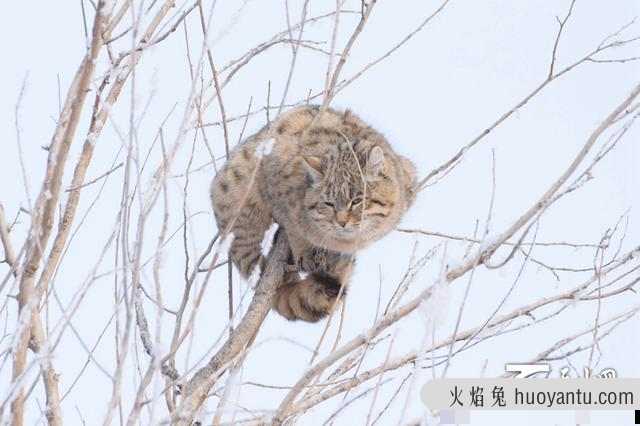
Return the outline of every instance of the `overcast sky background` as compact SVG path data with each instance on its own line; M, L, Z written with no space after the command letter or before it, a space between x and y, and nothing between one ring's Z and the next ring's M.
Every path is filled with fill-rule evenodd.
M444 11L403 47L336 96L333 107L351 109L386 136L396 150L414 161L421 177L439 166L546 78L557 28L556 15L564 16L570 1L451 0ZM501 232L531 206L568 166L591 133L639 81L640 62L597 64L587 63L561 77L475 147L452 173L422 192L401 226L468 236L485 225L492 187L492 151L495 155L496 189L489 234ZM36 198L43 177L47 153L41 147L49 144L58 112L58 76L63 96L86 49L79 1L6 2L0 24L2 63L0 83L0 200L9 218ZM637 124L594 171L594 180L553 206L540 221L537 240L595 244L626 213L628 226L621 250L628 250L640 241L640 151ZM146 52L136 70L134 116L140 119L137 135L140 156L145 156L167 114L176 106L164 129L167 140L174 141L191 87L182 26L164 42ZM372 325L381 281L382 302L386 304L407 268L413 247L420 256L443 240L395 232L360 253L347 300L343 343ZM506 362L526 362L561 338L591 326L597 305L582 303L550 321L482 343L453 359L449 377L492 377L502 374ZM120 202L123 169L84 190L77 218L89 212L55 278L55 297L65 306L87 279L113 229ZM243 369L242 380L281 386L291 386L305 370L324 324L291 323L271 312ZM286 27L284 1L217 1L212 19L214 61L219 68ZM440 5L440 1L380 1L347 61L342 76L347 78L393 46ZM578 0L558 49L557 68L565 67L593 49L607 36L632 20L639 13L638 1ZM279 104L291 59L291 47L274 47L244 67L223 92L228 117L244 114L251 98L253 111L266 104L268 81L271 85L271 104ZM435 341L451 336L467 279L463 278L398 326L391 354L396 357L419 347L431 320L435 320ZM193 365L227 328L226 268L214 272L199 317L187 362L185 350L179 355L178 369ZM113 248L97 269L102 276L94 281L71 323L91 347L114 311ZM476 270L460 330L479 325L493 312L515 278L523 260L521 255L500 271ZM80 422L76 408L89 425L103 419L112 383L92 362L62 407L68 424ZM216 232L207 189L215 173L211 166L191 175L186 199L189 215L189 249L193 261ZM616 367L619 377L640 377L638 329L640 320L634 317L603 341L597 370ZM528 263L522 278L500 313L576 286L588 275L561 273L559 282L548 270ZM124 159L116 129L126 135L129 130L131 87L128 83L100 140L86 178L97 177ZM323 88L328 57L319 52L301 49L286 103L295 103ZM165 247L162 275L164 301L175 308L182 292L184 261L181 231ZM64 394L87 357L75 334L67 330L53 356ZM174 163L170 182L171 232L182 222L184 176L192 149L193 131L188 134ZM573 413L535 413L524 419L513 413L473 412L473 425L517 419L519 424L571 424ZM532 254L552 265L588 268L593 266L593 250L535 248ZM241 407L268 411L277 407L287 391L244 385L239 393ZM449 241L445 260L440 252L417 276L405 301L435 281L441 262L454 262L467 246ZM371 404L370 396L350 405L334 424L360 424ZM601 317L607 318L639 303L638 294L603 300ZM433 373L427 368L416 378L405 422L424 414L418 389ZM300 424L321 424L341 404L341 396L301 417ZM14 125L16 100L26 75L26 91L18 113L27 187L23 184ZM160 204L148 221L144 252L152 256L162 220ZM108 369L115 365L113 325L94 355ZM306 26L303 39L329 41L334 22L326 20ZM388 376L395 379L381 388L375 412L382 408L411 366ZM202 44L196 15L188 20L191 53L197 59ZM593 423L626 424L629 413L592 412ZM363 370L380 364L388 352L389 338L364 360ZM339 46L343 46L357 22L357 15L344 14L341 19ZM225 153L220 127L206 127L207 136L218 157ZM638 43L606 53L603 59L639 56ZM208 162L210 156L199 138L194 146L194 168ZM396 424L405 401L396 401L379 424ZM332 11L335 3L311 0L309 17ZM89 124L85 115L70 155L70 166L78 158L83 132ZM56 299L51 301L46 323L53 329L61 315ZM141 183L146 185L161 156L154 148ZM263 113L249 119L245 136L255 132L267 122ZM29 224L24 215L12 236L18 249ZM133 392L136 373L131 361L125 374L124 392ZM42 422L37 404L28 405L28 425ZM221 120L216 102L205 113L204 122ZM570 359L579 372L587 364L588 351ZM236 144L243 121L230 123L231 143ZM299 21L301 2L290 1L292 21ZM321 353L327 354L336 332L335 320ZM10 367L0 370L0 390L10 381ZM143 285L153 288L151 268L144 269ZM235 277L235 294L246 292L248 284ZM637 22L623 33L624 38L640 35ZM15 325L15 305L11 301L8 329ZM136 347L143 367L148 363L138 341ZM346 9L359 10L359 1L346 1ZM167 345L173 325L165 318ZM552 363L554 377L566 362ZM106 57L101 55L98 70L104 69ZM65 176L65 186L70 180L71 168Z

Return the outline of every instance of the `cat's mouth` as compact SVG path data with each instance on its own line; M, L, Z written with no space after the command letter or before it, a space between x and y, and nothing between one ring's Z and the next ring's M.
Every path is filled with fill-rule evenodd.
M367 245L368 241L365 223L357 224L347 223L344 227L336 223L333 224L327 223L314 235L313 243L319 246L330 250L350 253Z
M350 224L348 223L344 226L336 223L332 232L336 235L341 239L350 241L354 241L358 239L359 235L362 237L361 233L362 234L365 230L363 225Z

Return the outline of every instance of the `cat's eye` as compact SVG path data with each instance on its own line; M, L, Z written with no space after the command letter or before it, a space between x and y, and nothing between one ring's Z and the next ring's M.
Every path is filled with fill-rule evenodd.
M355 205L353 206L360 204L362 201L362 197L357 197L352 200L352 205Z
M324 202L325 205L332 208L334 207L334 204L330 202Z

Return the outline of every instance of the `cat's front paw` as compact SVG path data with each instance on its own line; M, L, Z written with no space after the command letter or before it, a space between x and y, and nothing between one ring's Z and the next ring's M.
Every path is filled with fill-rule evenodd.
M291 264L285 263L283 267L284 271L287 273L298 272L301 270L301 266L298 264Z

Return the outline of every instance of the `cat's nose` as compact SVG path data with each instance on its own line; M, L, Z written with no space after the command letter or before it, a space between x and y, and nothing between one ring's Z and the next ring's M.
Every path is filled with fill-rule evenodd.
M337 224L344 228L348 221L348 214L345 212L338 212L335 219Z

